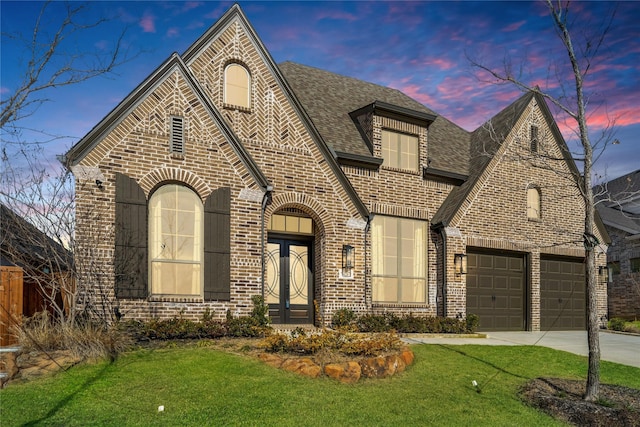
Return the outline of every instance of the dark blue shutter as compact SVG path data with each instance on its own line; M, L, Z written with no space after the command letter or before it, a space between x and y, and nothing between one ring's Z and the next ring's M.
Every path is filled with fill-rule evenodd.
M146 298L148 294L148 261L147 236L148 230L147 221L147 202L144 192L134 179L116 172L115 250L114 258L115 266L115 292L116 298L131 299L139 299Z
M230 300L230 210L231 192L229 187L223 187L212 192L206 200L204 210L204 293L204 300Z

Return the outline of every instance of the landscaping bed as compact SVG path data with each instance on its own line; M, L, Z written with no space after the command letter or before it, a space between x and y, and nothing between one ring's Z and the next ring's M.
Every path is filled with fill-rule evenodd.
M578 426L612 426L631 427L640 426L640 390L614 385L601 384L598 402L587 402L582 398L586 390L586 380L570 380L558 378L537 378L527 383L522 389L521 395L527 403L562 421Z

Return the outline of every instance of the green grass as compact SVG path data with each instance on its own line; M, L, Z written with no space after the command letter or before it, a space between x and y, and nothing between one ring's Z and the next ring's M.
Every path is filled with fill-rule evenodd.
M416 361L405 373L388 379L363 381L354 385L345 385L325 378L309 379L272 368L252 358L228 354L207 348L178 348L152 351L143 350L123 355L117 362L78 366L58 375L24 384L14 384L0 392L0 422L2 426L27 425L112 425L116 426L179 425L341 426L350 425L414 426L419 425L462 426L560 425L549 417L523 404L517 396L517 389L528 380L540 376L555 376L585 379L587 366L585 357L540 347L516 347L413 345ZM602 382L621 384L640 389L640 369L602 361ZM473 379L478 382L482 391L478 394L472 385ZM165 412L157 412L158 405L165 405Z

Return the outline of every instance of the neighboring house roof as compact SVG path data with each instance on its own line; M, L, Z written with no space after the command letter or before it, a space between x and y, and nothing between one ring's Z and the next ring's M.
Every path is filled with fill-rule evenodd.
M68 271L72 265L72 254L60 244L51 238L6 206L0 203L0 255L2 259L2 265L15 265L31 271L48 272L44 269L56 269L60 271Z
M640 169L603 184L594 187L594 192L599 200L602 200L605 206L620 210L639 219L640 217Z
M604 224L611 227L624 231L633 235L640 234L640 219L631 217L618 209L613 208L598 204L597 209Z
M640 169L605 183L594 186L594 193L596 198L599 202L597 206L598 211L605 225L624 231L633 235L640 234Z

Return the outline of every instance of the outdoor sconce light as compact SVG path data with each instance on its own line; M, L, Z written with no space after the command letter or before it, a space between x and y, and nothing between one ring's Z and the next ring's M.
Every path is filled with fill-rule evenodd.
M599 266L598 269L599 275L603 283L610 283L612 280L612 269L611 269L607 266Z
M467 274L467 258L468 258L467 254L455 254L454 257L454 265L456 274L463 275L463 274Z
M350 245L343 245L342 250L342 269L347 272L353 270L355 263L354 259L355 253L355 248Z

